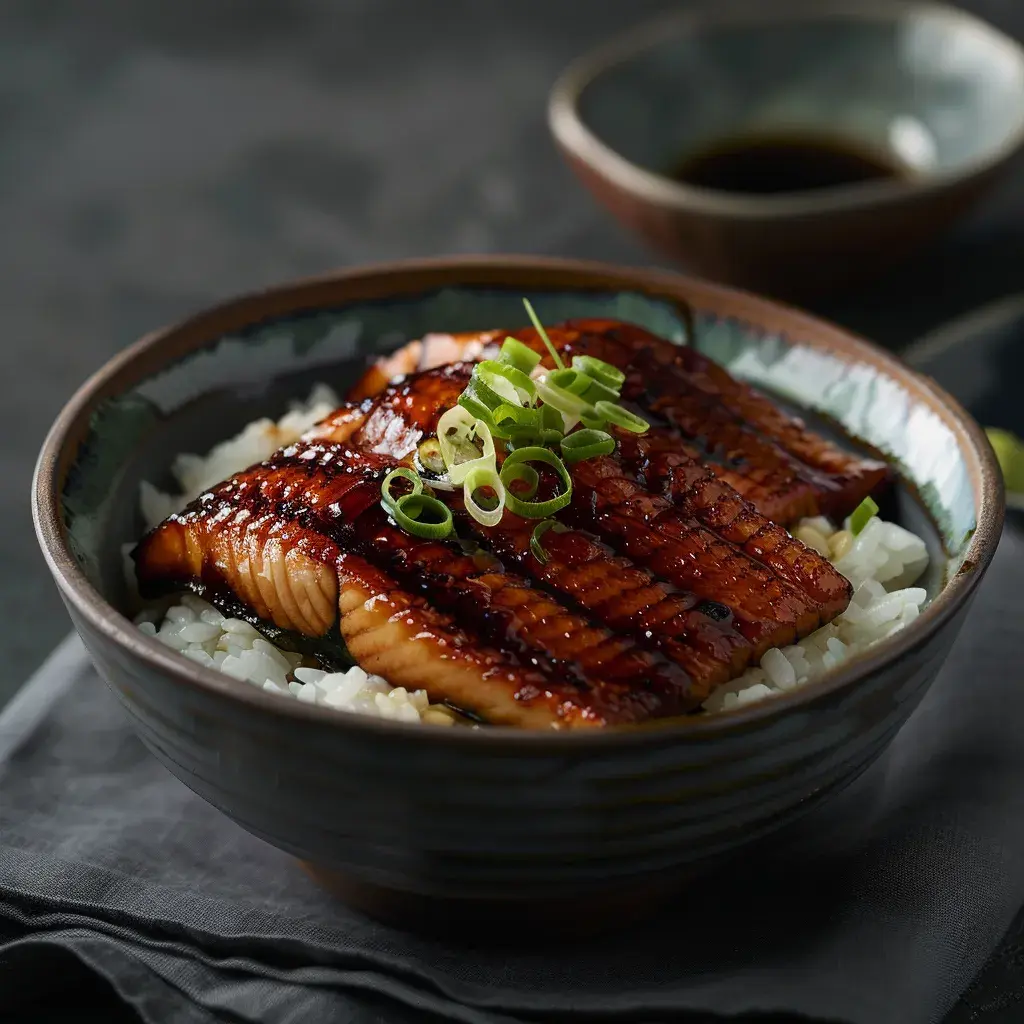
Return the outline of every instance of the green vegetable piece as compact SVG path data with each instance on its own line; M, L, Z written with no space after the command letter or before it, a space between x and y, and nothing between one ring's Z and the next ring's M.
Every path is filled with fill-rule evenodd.
M860 534L867 525L870 520L878 513L879 507L875 501L869 496L861 502L850 516L850 527L851 533L855 536Z
M987 428L986 433L995 453L1002 472L1007 492L1012 494L1024 493L1024 441L1009 431L998 428Z

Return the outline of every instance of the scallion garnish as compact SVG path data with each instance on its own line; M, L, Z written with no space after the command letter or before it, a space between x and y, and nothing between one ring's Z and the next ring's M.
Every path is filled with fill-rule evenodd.
M549 372L544 379L549 386L560 388L572 394L580 396L593 384L593 380L585 374L575 369L567 368Z
M519 429L527 429L537 433L541 428L541 418L539 409L532 407L527 408L519 405L502 404L493 410L491 418L496 425L506 433Z
M533 446L556 447L564 436L561 429L544 427L539 429L532 427L510 427L508 431L509 436L506 448L507 452L520 448Z
M479 466L494 466L495 460L494 441L489 427L460 405L447 410L438 421L438 440L449 480L453 484L461 484L472 469Z
M563 421L561 413L555 408L547 405L540 406L541 418L541 423L543 428L548 429L557 430L560 436L563 432Z
M507 456L501 470L501 478L505 486L505 504L512 512L525 518L539 519L548 517L567 505L572 497L572 481L563 461L548 448L533 446L515 450ZM513 494L508 486L515 477L516 468L520 463L541 462L554 468L560 479L564 489L553 498L539 502L521 500Z
M589 410L591 406L584 399L560 386L549 383L548 375L537 379L537 390L538 396L544 404L557 410L565 416L578 419L582 412Z
M536 314L532 305L527 298L523 298L524 305L533 325L540 336L552 357L555 364L558 369L564 369L564 363Z
M445 473L446 469L440 443L435 436L426 439L419 444L417 450L417 458L420 465L427 472L439 476Z
M491 413L491 408L479 399L471 382L458 399L458 405L490 430L496 436L504 438L506 434L495 425Z
M595 357L586 355L577 355L572 358L572 367L582 373L615 392L619 392L625 380L625 374L613 365Z
M606 401L614 404L618 403L620 397L617 391L610 388L598 381L587 377L588 385L582 396L589 403L594 404L599 401Z
M478 402L490 413L499 406L505 404L521 405L518 394L513 386L501 378L491 377L496 387L492 387L490 382L474 374L463 394Z
M864 499L851 514L849 521L849 526L851 533L855 536L859 535L867 525L870 520L878 513L879 507L875 501L869 496Z
M1013 495L1024 492L1024 442L1013 433L999 428L987 428L986 433L996 455L1003 477L1007 493Z
M636 433L644 433L649 429L650 425L647 421L620 406L607 401L597 401L594 406L594 411L598 417L623 429Z
M487 360L478 364L474 369L474 376L480 379L494 390L508 397L509 402L517 400L522 404L532 401L536 394L536 385L529 375L516 367L492 360ZM508 391L508 385L512 388L512 392Z
M464 483L463 500L466 509L473 518L485 526L494 526L499 523L503 515L508 496L502 480L493 465L475 467L465 476ZM485 507L477 501L476 492L484 488L489 488L494 492L493 507Z
M556 368L533 377L542 359L531 347L510 336L503 342L497 358L477 363L457 405L440 416L436 438L428 438L417 447L415 466L438 479L429 482L447 490L462 485L465 509L475 520L489 527L498 524L506 508L525 518L544 519L531 536L531 550L538 559L547 560L540 540L547 529L564 527L548 518L571 502L573 487L567 465L614 452L616 440L605 428L609 425L642 434L650 424L620 404L620 393L626 375L616 366L593 356L577 355L567 368L530 302L522 301ZM444 537L451 531L452 517L444 504L423 489L423 482L411 469L402 468L389 473L382 485L382 504L403 528L420 537ZM533 501L540 489L541 475L531 463L544 463L556 471L562 488L553 498ZM505 440L508 454L498 471L494 438ZM391 489L400 479L409 484L410 492L397 497ZM583 429L573 430L582 421Z
M513 464L503 476L503 481L507 492L511 491L520 500L528 501L535 496L539 487L539 473L527 463L521 462ZM517 483L525 484L525 487L512 488Z
M444 539L451 533L453 528L453 518L450 510L437 498L420 493L403 495L396 503L391 504L382 500L381 504L400 528L411 535L426 539Z
M528 375L540 361L541 356L523 343L512 337L507 337L503 343L499 352L498 361L512 366Z
M419 476L411 469L403 467L390 471L384 478L381 485L382 504L387 508L397 505L402 498L418 496L422 493L423 483ZM411 487L411 491L404 495L394 495L391 491L392 484L399 479L407 481Z
M610 454L615 450L615 441L610 434L602 430L587 428L576 431L564 437L560 443L563 458L567 463L571 464L598 456Z
M531 552L540 564L546 564L548 556L542 545L542 537L550 530L560 533L567 532L567 528L561 523L553 519L546 519L535 527L531 537L530 544Z

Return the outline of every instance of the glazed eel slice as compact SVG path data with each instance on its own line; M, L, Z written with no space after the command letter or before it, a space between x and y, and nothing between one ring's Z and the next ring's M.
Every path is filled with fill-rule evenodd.
M505 563L580 609L592 620L659 651L688 674L694 693L705 697L717 686L739 675L752 659L753 648L733 623L731 612L721 604L703 601L695 594L677 589L615 552L591 534L578 530L548 533L544 541L549 558L542 564L534 555L530 543L535 523L507 511L498 525L486 528L466 514L459 493L439 491L437 496L446 501L456 515L461 535L475 536ZM365 421L365 430L358 431L361 442L375 437L378 449L407 462L423 433L409 421L397 426L385 406L363 407L359 414ZM316 427L310 436L341 441L353 436L353 411L343 408Z
M763 562L726 541L698 520L716 516L717 508L696 507L686 514L671 500L643 489L617 455L586 460L571 467L575 499L563 517L582 529L597 534L611 549L688 594L688 608L727 621L745 641L745 650L730 638L716 653L728 655L731 666L759 658L769 647L786 646L843 612L850 599L850 584L828 562L787 535L740 498L736 499L773 555L780 542L770 543L775 530L788 539L787 558L766 558ZM366 400L360 408L365 422L352 436L360 445L407 459L421 439L434 434L441 411L454 405L471 372L471 364L461 363L413 374L386 388L376 400ZM595 588L589 594L572 587L573 575L554 558L555 568L544 576L544 582L567 593L608 624L616 603ZM615 558L580 544L597 566L600 579L615 587ZM518 548L524 558L525 530L512 537L514 518L502 541ZM470 521L467 525L496 545L494 534ZM317 429L329 433L334 416ZM752 534L748 542L756 552L760 541ZM768 562L774 561L785 569L785 577ZM335 416L349 423L350 415L343 411ZM538 576L536 560L532 558L531 575ZM655 590L651 598L668 596Z
M344 618L359 612L355 600L344 605L345 584L331 572L345 558L361 568L363 580L377 579L386 607L415 609L428 628L421 639L410 618L403 647L374 646L372 662L363 660L366 644L348 649L359 664L398 685L424 686L434 700L445 700L492 722L537 726L628 723L690 711L708 696L709 686L695 686L683 669L661 655L591 623L521 577L506 573L494 556L449 542L421 540L397 528L379 505L382 477L395 466L394 460L344 444L304 441L283 450L265 463L241 473L160 526L142 541L135 558L143 593L187 585L214 598L224 591L251 610L257 621L326 641L340 610L339 630L346 644L354 634ZM447 673L445 646L460 653L454 676ZM476 692L465 659L484 667ZM426 670L418 674L408 646L420 651Z
M853 454L815 433L750 386L739 381L695 348L676 345L637 326L608 320L578 320L545 329L557 349L568 358L576 354L596 356L619 367L628 376L621 393L652 421L652 430L644 437L652 455L681 452L706 466L771 520L787 525L809 515L845 516L867 495L879 491L890 475L885 463ZM362 398L390 374L407 373L460 359L491 358L508 332L490 331L457 335L431 335L410 344L369 371L357 388ZM552 365L545 346L533 327L510 332L543 356L547 365Z
M462 535L474 535L509 566L582 609L589 618L659 651L688 673L695 693L704 695L740 674L750 662L755 649L738 629L728 608L658 579L652 572L619 555L592 534L574 529L546 534L544 545L549 557L543 564L534 556L530 541L536 523L506 512L498 526L485 527L466 514L458 492L437 491L456 514ZM399 400L405 414L398 423L388 402L364 402L362 406L343 407L312 430L307 437L340 442L355 436L360 442L408 463L425 431L416 423L432 426L444 408L451 379L461 380L458 367L446 367L430 378L415 381ZM436 391L433 401L414 402L419 386ZM362 420L362 428L354 431L354 425Z

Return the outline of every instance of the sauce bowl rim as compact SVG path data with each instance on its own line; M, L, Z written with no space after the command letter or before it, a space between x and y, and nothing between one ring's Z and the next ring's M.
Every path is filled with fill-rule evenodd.
M951 185L982 178L1010 159L1024 144L1024 97L1017 126L1008 126L1002 141L960 168L926 173L915 179L882 179L816 190L764 195L739 194L686 184L630 160L594 133L584 122L578 108L585 89L606 72L637 57L675 35L697 36L721 29L785 23L842 20L895 21L912 14L926 14L946 21L956 30L967 26L982 31L991 43L1014 57L1024 73L1024 45L983 19L967 11L933 0L784 0L768 7L752 0L723 0L712 7L675 12L648 22L576 59L562 72L550 91L547 112L550 132L563 149L615 187L644 202L665 208L743 219L777 219L846 211L872 206L898 204L909 199L943 191Z

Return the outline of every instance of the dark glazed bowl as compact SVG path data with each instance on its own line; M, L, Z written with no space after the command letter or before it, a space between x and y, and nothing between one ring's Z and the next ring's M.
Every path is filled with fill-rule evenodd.
M144 339L112 360L75 395L56 422L41 453L32 496L39 539L76 628L149 749L181 780L248 830L315 866L318 874L349 899L379 913L453 916L453 908L503 908L582 924L597 915L616 923L686 877L686 871L754 841L845 786L876 758L920 700L951 646L998 541L1003 511L998 471L984 435L951 398L890 356L834 327L760 299L670 274L533 258L501 257L428 261L351 271L238 299ZM255 416L281 413L287 400L321 378L342 389L369 357L426 332L520 324L524 293L547 321L600 314L635 321L679 342L692 329L692 342L742 375L815 414L822 412L898 461L935 521L931 526L907 487L897 496L904 515L951 554L945 575L939 559L926 583L934 599L919 620L816 685L740 711L657 727L582 735L420 727L366 718L280 698L187 661L132 626L119 549L139 534L136 494L141 477L160 483L174 451L204 450Z
M661 253L713 279L783 297L809 297L861 284L920 248L980 196L1024 142L1024 52L1016 42L965 12L936 4L879 0L787 0L732 2L699 5L641 29L576 61L560 78L550 97L549 123L556 140L574 171L602 204ZM906 176L828 189L770 195L738 194L684 185L665 174L683 156L736 138L780 136L843 140L906 170Z

